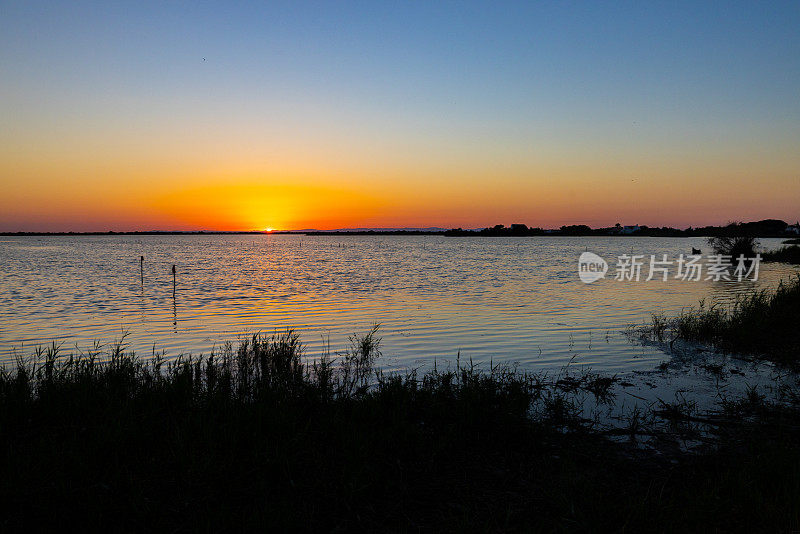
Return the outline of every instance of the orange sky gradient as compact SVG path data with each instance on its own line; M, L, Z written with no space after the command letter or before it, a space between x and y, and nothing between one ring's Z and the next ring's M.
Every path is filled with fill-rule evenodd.
M684 227L774 217L792 221L799 216L800 192L797 179L800 157L789 147L772 147L772 154L687 152L683 154L587 154L583 152L546 153L535 146L514 154L473 153L467 149L459 160L457 147L440 160L433 151L405 151L402 158L386 145L383 155L343 146L332 154L323 146L282 146L280 159L272 157L269 139L261 150L252 138L245 150L222 134L217 145L212 138L195 152L163 143L117 146L101 139L71 140L73 147L63 147L58 139L41 139L26 146L5 142L0 149L0 172L6 185L0 203L0 229L10 231L241 230L364 227L479 227L516 222L549 228L567 224L612 225L616 223Z
M287 5L197 6L190 10L177 6L96 9L88 5L36 7L34 3L11 3L0 18L0 231L242 230L365 227L483 227L517 222L551 229L566 224L610 226L616 223L684 227L773 218L794 222L800 217L800 68L800 9L792 2L766 9L743 5L717 9L710 6L569 6L511 3L502 11L480 1L456 8L423 4L369 9L321 4L306 10Z

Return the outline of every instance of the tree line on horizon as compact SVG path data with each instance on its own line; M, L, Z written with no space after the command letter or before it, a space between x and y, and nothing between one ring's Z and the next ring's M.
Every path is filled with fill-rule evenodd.
M514 223L509 226L501 224L481 229L402 229L308 230L287 230L267 232L258 230L224 231L206 230L184 231L165 230L127 231L92 231L84 232L66 231L42 232L32 231L0 232L0 235L11 236L84 235L199 235L264 234L329 235L430 235L463 236L608 236L622 235L654 237L736 237L740 236L763 237L791 237L800 235L800 222L790 224L774 218L751 222L731 222L723 226L689 227L685 229L670 227L652 227L645 225L624 226L618 223L611 227L593 228L584 224L564 225L557 229L546 229L539 227L529 227L525 224Z
M452 236L543 236L550 235L573 236L607 236L622 235L656 237L727 237L742 236L765 237L786 237L800 234L800 222L791 225L782 220L772 219L766 219L761 221L747 222L732 222L722 226L689 227L685 229L670 227L650 227L646 225L623 226L619 223L611 227L593 228L584 224L562 226L558 229L545 229L538 227L529 227L524 224L512 224L508 226L500 224L479 230L466 230L459 228L445 231L443 235Z

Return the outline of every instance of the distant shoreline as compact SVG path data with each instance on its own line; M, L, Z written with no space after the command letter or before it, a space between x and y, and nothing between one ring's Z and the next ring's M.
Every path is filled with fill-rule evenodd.
M478 231L473 231L466 233L453 234L448 231L436 232L406 231L338 231L328 232L324 231L306 232L284 231L262 232L218 232L208 231L186 232L130 231L132 232L0 232L0 237L82 237L105 236L171 236L220 235L286 235L309 236L437 236L450 237L618 237L622 238L637 237L664 237L701 238L713 237L711 234L607 234L588 233L584 234L567 234L559 232L526 235L502 234L483 234ZM792 238L792 234L760 235L756 238Z
M106 231L84 232L0 232L0 236L93 236L116 235L303 235L316 236L411 235L438 235L450 237L519 237L564 236L583 237L600 236L639 237L698 237L737 236L741 235L765 238L790 238L800 236L800 224L791 225L781 220L768 219L759 221L743 223L733 223L723 226L710 226L681 229L669 227L650 227L645 225L623 226L618 224L612 227L592 228L586 225L577 225L563 226L557 229L531 228L524 224L498 225L481 229L413 229L356 229L316 230L312 229L269 231L218 231L208 230L186 231Z

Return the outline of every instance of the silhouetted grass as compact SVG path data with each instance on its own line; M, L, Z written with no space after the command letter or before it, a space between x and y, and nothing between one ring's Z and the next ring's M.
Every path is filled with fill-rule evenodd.
M724 351L735 353L750 354L789 364L800 363L800 286L800 275L788 282L781 282L775 291L766 290L756 291L736 300L734 304L728 307L715 305L708 307L702 302L698 308L686 311L676 318L669 319L662 315L654 315L648 334L660 342L673 342L679 339L710 344Z
M375 328L363 336L353 336L346 351L309 361L295 332L252 337L207 358L140 359L119 344L108 353L62 356L57 345L38 351L34 358L0 374L0 525L6 530L74 527L121 530L398 530L407 531L588 530L666 531L683 530L788 530L800 528L800 465L796 413L788 411L757 433L745 419L725 426L726 434L713 453L688 457L657 456L608 440L580 419L573 392L584 391L612 403L615 377L558 375L553 381L498 365L484 371L470 365L423 373L385 374L373 368L381 346ZM634 437L642 423L639 415L626 431ZM681 407L663 406L667 412L683 418ZM730 411L746 406L729 403Z
M763 261L770 262L779 262L793 264L800 264L800 246L794 245L782 247L774 251L766 252L761 255Z
M734 261L742 254L746 259L755 257L758 246L758 240L751 236L716 236L708 239L708 243L711 247L715 254L726 255L731 257Z

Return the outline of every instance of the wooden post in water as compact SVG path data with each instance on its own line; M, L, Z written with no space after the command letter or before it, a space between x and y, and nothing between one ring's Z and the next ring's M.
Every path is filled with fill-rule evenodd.
M176 291L176 267L173 263L172 267L173 281L173 299L175 299Z
M140 270L141 284L143 288L143 265L144 257L142 256L140 256Z

